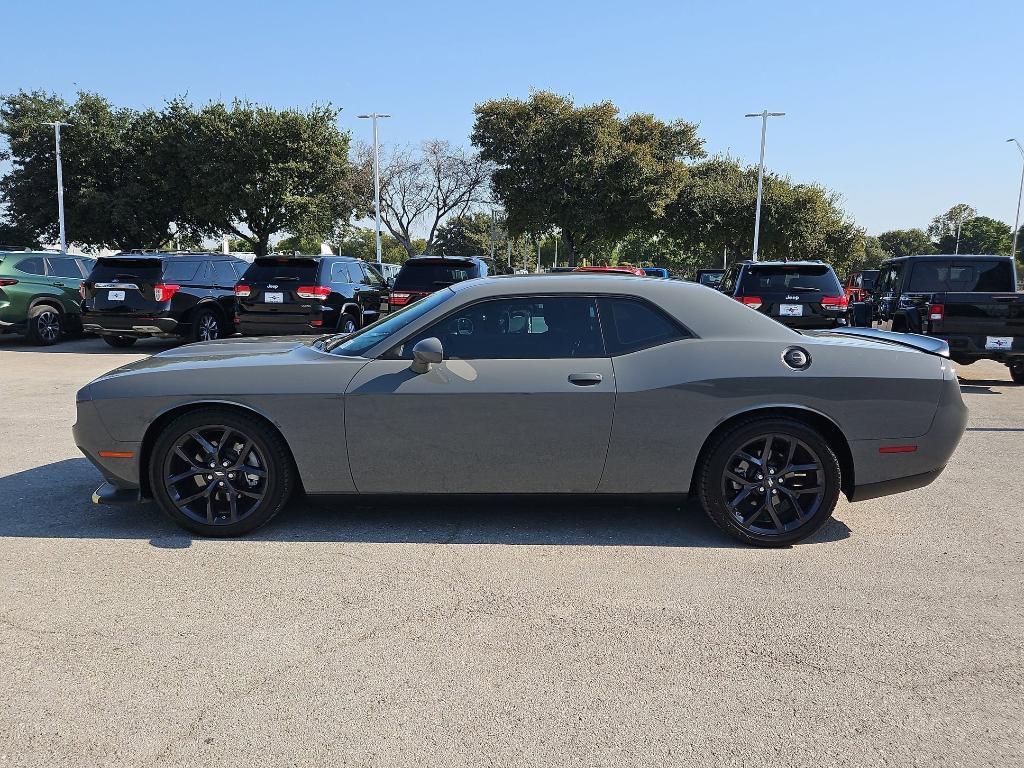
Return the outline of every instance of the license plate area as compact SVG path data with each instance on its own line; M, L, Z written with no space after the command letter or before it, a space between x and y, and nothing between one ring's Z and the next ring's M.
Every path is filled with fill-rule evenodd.
M789 317L802 316L803 314L803 305L799 304L781 304L779 307L779 316Z
M985 346L986 350L1003 350L1007 351L1012 349L1013 343L1013 337L994 336L987 336Z
M112 301L125 301L125 290L108 290L107 295L107 300Z
M283 304L283 292L264 292L264 302L270 304Z

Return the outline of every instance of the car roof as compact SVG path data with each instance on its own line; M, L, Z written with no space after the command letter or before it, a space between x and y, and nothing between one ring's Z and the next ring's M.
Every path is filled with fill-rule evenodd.
M767 266L771 267L784 266L813 266L818 267L825 266L831 268L831 265L821 260L813 260L807 259L805 260L758 260L760 261L745 260L739 264L746 266L761 267Z
M485 261L484 257L476 256L466 256L434 255L426 254L424 255L418 255L410 257L403 265L413 263L433 263L456 262L472 262Z
M1009 255L989 254L923 254L919 255L910 255L899 257L895 257L886 260L883 264L913 260L917 261L932 260L963 260L967 261L979 259L984 259L988 260L995 259L1010 259Z
M148 258L161 260L180 259L184 260L201 258L211 260L244 261L232 255L218 252L170 252L148 251L127 251L100 258L117 260L122 259Z

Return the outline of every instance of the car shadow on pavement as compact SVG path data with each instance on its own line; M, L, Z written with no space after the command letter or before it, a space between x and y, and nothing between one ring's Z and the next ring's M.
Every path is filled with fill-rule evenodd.
M250 541L603 546L644 546L730 548L743 546L716 529L693 499L680 505L671 502L544 498L477 499L458 497L451 499L356 500L314 505L304 500L293 502L270 524L234 542ZM0 537L119 539L143 539L160 548L188 548L196 538L163 516L153 503L103 506L91 504L91 493L103 480L85 458L60 461L0 478ZM834 518L805 543L822 543L850 537L850 528Z
M125 348L113 348L96 335L76 338L66 338L51 346L37 346L29 344L22 337L14 335L0 336L0 352L11 352L45 354L74 354L107 355L155 354L182 345L183 341L175 339L143 339L131 347Z

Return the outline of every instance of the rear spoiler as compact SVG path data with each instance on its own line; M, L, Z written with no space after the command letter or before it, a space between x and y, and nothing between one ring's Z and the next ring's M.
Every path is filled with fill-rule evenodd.
M870 328L852 327L838 327L826 333L847 336L891 343L941 357L949 358L950 354L949 346L946 341L932 337L917 334L893 332Z

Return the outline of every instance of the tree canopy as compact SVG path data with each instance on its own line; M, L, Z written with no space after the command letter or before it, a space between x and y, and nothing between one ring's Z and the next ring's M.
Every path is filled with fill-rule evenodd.
M679 121L665 123L646 113L622 117L611 101L578 108L570 98L539 90L526 101L511 98L489 101L476 105L472 140L484 160L494 164L491 186L497 199L507 210L509 233L538 235L559 229L572 265L587 245L595 241L621 238L633 230L651 226L675 197L685 177L684 160L703 156L703 144L695 124Z

